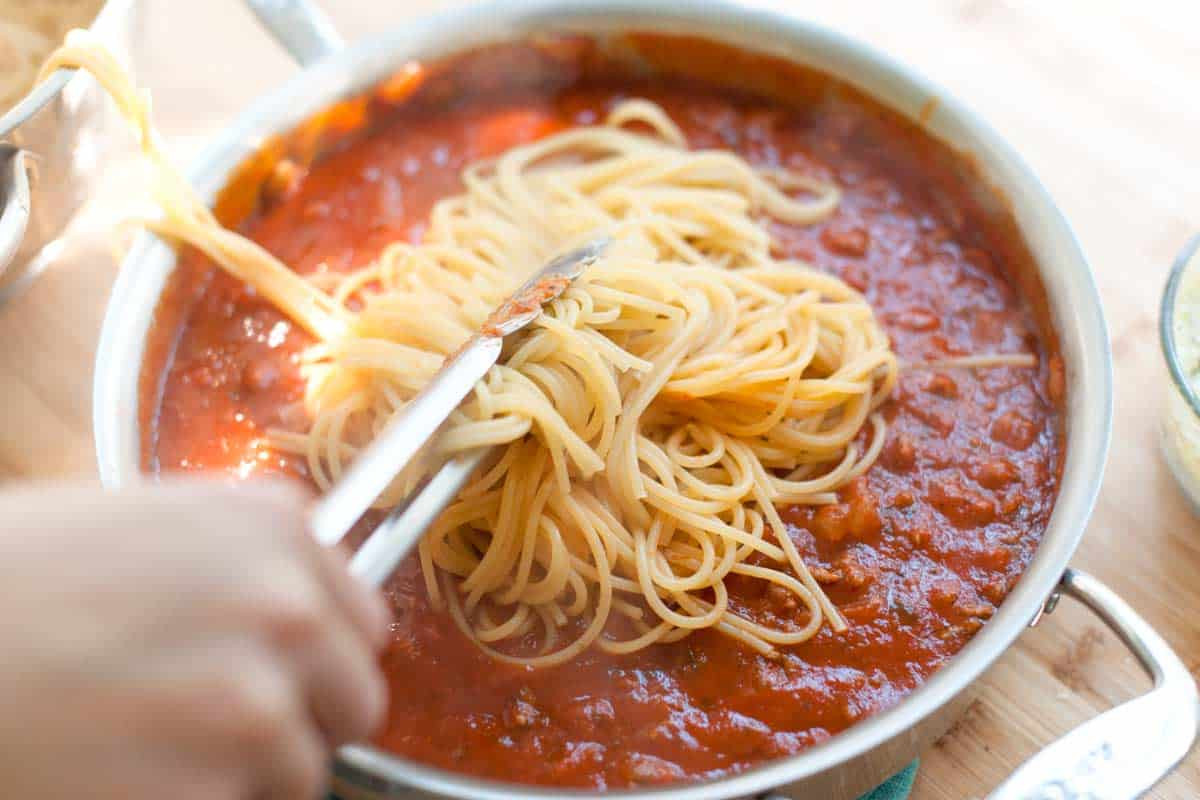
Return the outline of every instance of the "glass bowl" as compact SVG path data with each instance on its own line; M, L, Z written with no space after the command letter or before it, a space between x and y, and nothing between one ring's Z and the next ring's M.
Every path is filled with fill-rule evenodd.
M1194 512L1200 515L1200 234L1187 244L1174 263L1163 294L1160 312L1160 334L1163 353L1171 379L1169 384L1160 436L1163 453L1177 481L1190 500Z

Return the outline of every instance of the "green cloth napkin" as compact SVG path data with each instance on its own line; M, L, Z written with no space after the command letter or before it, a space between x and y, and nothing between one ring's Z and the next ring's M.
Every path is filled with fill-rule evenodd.
M864 796L861 800L906 800L909 796L913 787L919 761L914 761L909 766L876 789Z
M905 800L909 797L915 778L918 762L914 761L901 772L894 776L882 785L862 798L860 800ZM328 800L339 800L336 796L330 794Z

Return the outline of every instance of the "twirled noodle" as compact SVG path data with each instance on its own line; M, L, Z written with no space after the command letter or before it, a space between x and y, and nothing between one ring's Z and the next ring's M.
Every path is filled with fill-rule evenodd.
M81 33L51 63L77 63L93 69L135 121L159 173L158 197L164 216L153 229L199 248L280 307L320 339L305 356L311 426L305 432L276 432L275 446L304 453L321 488L331 486L354 455L481 324L518 282L556 253L604 230L616 243L526 331L509 338L502 359L454 414L437 445L437 457L488 446L491 456L421 544L419 554L428 592L478 645L498 659L539 666L562 663L591 645L622 653L712 627L764 653L811 638L826 623L838 631L846 626L807 568L776 510L777 504L822 504L876 461L886 428L877 410L897 381L897 361L865 298L831 275L773 256L763 217L804 225L827 217L837 206L838 190L782 169L763 173L726 151L688 151L683 133L659 107L642 99L619 104L603 125L564 131L466 169L463 193L437 203L422 244L393 244L373 263L330 284L328 275L305 283L267 252L222 227L163 157L148 119L148 103ZM773 585L794 596L806 611L772 625L737 613L726 585L731 576ZM413 475L400 478L378 503L391 507L412 485ZM540 645L535 653L521 646L532 633Z

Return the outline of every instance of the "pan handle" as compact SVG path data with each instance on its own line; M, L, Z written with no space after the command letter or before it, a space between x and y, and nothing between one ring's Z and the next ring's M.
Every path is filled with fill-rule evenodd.
M311 0L245 0L246 4L266 29L277 41L301 66L306 67L343 48L345 42L324 11Z
M1161 779L1189 752L1200 728L1200 696L1195 683L1184 664L1155 630L1108 587L1086 573L1069 568L1064 574L1049 607L1061 592L1074 598L1100 617L1133 653L1155 683L1152 691L1106 712L1071 731L1028 760L992 794L987 800L1135 800Z
M26 153L9 145L0 145L0 276L7 269L20 250L31 216L31 192Z

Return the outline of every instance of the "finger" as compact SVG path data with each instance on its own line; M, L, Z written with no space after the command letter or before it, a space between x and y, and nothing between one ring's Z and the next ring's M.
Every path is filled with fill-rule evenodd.
M140 495L149 501L174 499L178 501L219 504L215 507L225 509L246 507L267 509L270 513L291 515L303 519L313 495L307 487L297 481L270 479L240 481L213 475L184 476L167 476L153 484L130 490L125 496Z
M326 750L321 736L311 723L305 724L298 720L293 734L278 741L278 747L268 755L267 769L261 774L264 781L256 795L259 800L315 800L326 793L329 783L329 755Z
M240 497L249 499L253 502L263 504L278 513L299 521L304 525L314 494L304 485L295 481L273 480L259 480L251 482L239 483L232 485L233 492Z
M380 650L386 642L392 617L390 609L380 592L351 576L345 556L335 548L325 548L312 537L308 527L308 508L310 495L289 484L277 482L263 482L246 487L251 491L242 499L251 501L257 511L264 514L264 526L269 525L284 537L285 547L298 549L304 563L312 569L338 609L373 647Z
M291 708L286 718L279 721L279 734L266 738L256 760L254 785L258 788L250 795L258 800L316 800L328 789L330 752L325 743L324 738L302 703L297 702Z
M326 547L317 542L308 528L307 516L312 497L291 484L275 482L264 482L253 485L259 501L267 503L283 522L283 528L298 544L337 606L368 642L378 650L386 643L392 617L391 610L381 592L363 583L349 573L347 557L338 549Z
M315 560L320 579L334 601L354 627L375 651L381 650L388 640L393 616L392 610L381 591L371 587L349 572L349 560L339 549L323 547L313 540L315 551L312 556Z
M298 650L293 656L300 662L312 714L329 748L364 739L376 730L386 709L386 685L376 659L374 648L346 620L334 618L325 628L323 638L317 645Z

